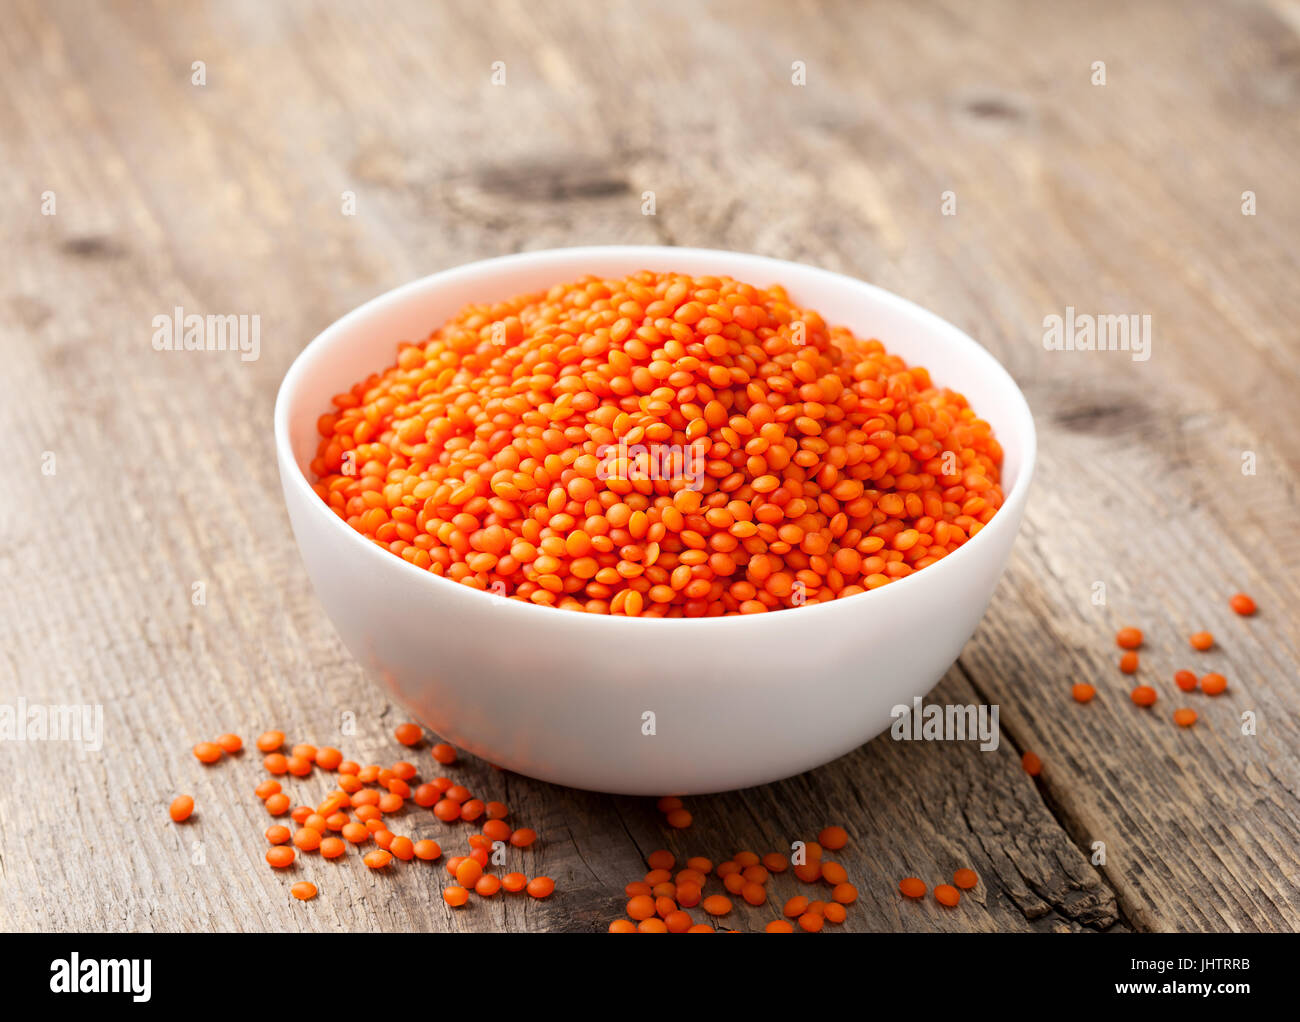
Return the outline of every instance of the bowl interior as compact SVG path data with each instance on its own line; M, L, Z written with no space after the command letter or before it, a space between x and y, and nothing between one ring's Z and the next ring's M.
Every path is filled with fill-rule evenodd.
M294 460L307 481L317 442L316 419L330 407L330 397L363 378L392 364L400 341L420 341L467 303L496 301L516 294L537 291L590 274L619 276L643 269L729 276L757 286L781 283L796 303L820 313L828 324L846 326L859 336L879 338L886 349L929 369L935 382L963 393L979 416L991 424L1004 450L1003 487L1008 500L1027 483L1025 468L1032 465L1035 441L1032 419L1022 394L1007 372L986 350L943 319L893 294L853 278L807 266L759 256L711 250L645 246L614 246L564 249L522 254L474 263L415 281L370 301L331 325L302 353L285 378L275 414L278 439L288 441Z

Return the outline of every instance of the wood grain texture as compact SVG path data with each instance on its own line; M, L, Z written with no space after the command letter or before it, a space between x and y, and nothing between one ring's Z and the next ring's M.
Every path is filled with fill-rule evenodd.
M1292 3L1013 4L626 4L599 18L579 4L94 4L13 0L0 19L0 218L8 256L0 290L0 417L7 470L0 533L0 701L102 704L105 748L82 755L67 743L0 743L0 926L23 930L596 930L621 913L622 890L654 847L721 858L743 848L778 851L836 821L854 834L841 859L861 892L847 930L1293 930L1300 926L1300 769L1296 389L1300 382L1299 198L1300 10ZM651 802L559 789L471 762L452 769L478 794L503 799L542 839L511 862L559 882L552 899L499 898L456 913L441 902L441 866L374 875L355 861L299 865L323 894L304 906L265 864L255 754L205 770L188 753L196 739L275 726L367 762L397 759L396 714L346 654L311 594L281 507L269 426L275 389L294 355L326 324L371 295L430 271L510 251L605 241L705 245L802 260L869 279L934 309L986 344L1022 384L1040 425L1039 473L1014 558L985 621L932 699L1000 705L1004 740L995 754L965 744L876 742L814 772L772 786L690 801L695 826L669 833ZM154 352L151 319L172 310L261 316L261 358ZM1069 306L1086 313L1152 315L1153 357L1045 351L1042 319ZM933 884L969 864L983 880L956 912L901 900L896 880L913 873ZM1147 630L1142 673L1162 694L1150 712L1131 705L1111 637L1126 622ZM1225 697L1180 696L1169 679L1183 665L1229 676ZM164 809L175 791L191 791L199 807L191 825L171 826ZM456 848L458 832L411 811L408 831ZM1238 588L1254 593L1262 612L1240 620L1224 602ZM1216 651L1194 655L1184 636L1205 627L1220 638ZM1202 713L1196 729L1178 731L1168 717L1184 701ZM1070 701L1069 685L1086 678L1100 693L1087 707ZM1018 767L1025 748L1047 764L1036 782ZM735 913L740 928L761 928L772 908ZM806 62L807 85L791 85L792 61ZM492 62L505 61L507 85L490 84ZM642 192L655 191L657 215L641 215ZM191 85L192 62L206 62L207 84ZM781 899L803 887L787 877L773 887Z

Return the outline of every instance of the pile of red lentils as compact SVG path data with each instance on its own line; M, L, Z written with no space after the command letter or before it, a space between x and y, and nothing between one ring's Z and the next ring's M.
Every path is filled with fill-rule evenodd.
M694 617L769 611L841 598L888 584L943 559L976 534L1002 505L1000 444L959 393L932 384L928 372L794 304L779 285L761 289L729 278L642 272L618 280L592 277L491 305L470 305L420 343L401 343L395 364L333 397L334 410L320 416L314 490L354 530L419 568L478 589L545 606L627 616Z
M822 828L815 841L801 842L793 855L773 851L761 856L752 851L741 851L717 865L704 856L689 857L676 873L677 859L671 851L660 849L647 856L648 871L643 878L625 885L625 916L609 923L608 933L722 933L713 922L696 920L688 910L697 908L718 923L734 911L733 897L757 908L774 902L769 884L788 871L801 883L814 887L812 897L800 893L780 902L780 917L767 922L764 933L821 932L827 924L842 925L859 894L843 865L827 858L825 852L842 850L850 840L845 828L835 825ZM972 869L957 869L951 885L941 884L934 888L935 899L946 908L955 908L961 899L959 889L972 890L980 879ZM925 884L913 876L900 881L899 889L906 898L921 899L928 892ZM707 893L710 882L719 883L724 892ZM660 800L660 811L665 811L665 803L679 799Z
M372 870L384 870L397 861L437 861L444 854L439 842L429 839L415 840L392 831L408 803L428 809L444 824L476 824L480 832L468 834L466 854L448 857L445 866L453 882L443 888L443 898L452 908L466 905L471 893L488 899L503 891L545 898L556 889L552 878L511 871L499 876L490 870L494 847L529 848L538 838L534 829L507 824L509 809L503 802L478 800L469 789L442 775L421 783L415 764L401 760L388 767L345 760L338 749L297 743L285 754L285 734L274 729L259 736L256 743L268 777L253 789L271 818L289 817L297 829L276 822L265 830L267 864L280 871L294 866L300 851L329 861L343 858L351 847L360 850L363 863ZM316 805L294 805L283 789L279 777L308 778L317 770L334 774L336 786ZM192 752L201 763L212 765L243 750L243 740L235 734L223 734L214 741L197 743ZM170 804L170 818L178 824L191 819L195 799L181 794ZM411 748L422 744L423 732L418 725L407 723L396 728L395 738ZM429 752L440 768L457 763L457 751L446 743L436 743ZM304 880L292 884L291 894L300 900L311 900L319 891L314 883Z
M716 866L708 857L690 857L675 875L676 857L668 850L657 850L648 856L649 873L626 886L626 917L612 921L607 930L612 933L660 933L719 932L712 923L695 920L687 910L697 907L714 920L733 912L732 895L755 907L769 903L768 885L775 875L791 870L805 884L825 884L827 897L815 900L799 894L783 903L782 917L766 924L765 933L793 933L796 924L804 932L820 932L826 923L841 924L847 917L847 907L857 900L858 893L841 864L824 859L825 850L838 851L848 843L847 831L836 825L821 830L817 840L803 844L795 862L790 856L774 852L761 856L751 851L741 851ZM706 886L712 879L720 883L726 893L705 894ZM677 811L681 808L666 810L662 799L660 811Z
M442 845L431 839L414 840L390 829L410 803L430 810L443 824L476 823L480 832L467 835L467 854L447 857L445 867L450 879L442 891L445 902L456 909L469 903L471 895L489 899L503 892L547 898L556 888L551 877L491 872L493 847L508 845L520 849L532 846L539 835L531 828L510 826L505 803L477 799L467 788L443 776L421 783L414 764L401 760L387 767L344 760L341 750L299 743L285 751L286 735L276 729L261 734L255 742L268 776L252 790L272 818L289 818L296 827L274 822L265 830L267 864L277 871L288 871L301 861L298 854L339 861L355 848L368 868L384 872L396 861L435 861L443 857ZM842 826L828 826L794 855L741 851L717 865L705 857L690 857L674 875L676 857L663 849L648 856L649 873L626 886L626 916L609 923L608 932L721 932L714 923L694 919L688 910L697 908L718 923L733 911L733 896L756 908L770 903L769 881L788 870L803 884L824 886L825 897L793 896L782 902L781 917L766 924L765 933L820 932L826 924L841 925L859 894L842 865L825 857L847 846L850 837ZM336 785L318 805L294 805L278 778L309 778L318 770L333 774ZM193 755L207 766L242 753L244 743L237 734L225 734L194 746ZM667 826L680 830L690 827L693 819L679 797L667 796L656 802ZM192 795L180 795L170 804L169 817L179 825L191 820L196 806ZM412 748L423 743L423 731L409 722L396 728L395 738ZM459 757L452 746L437 742L429 751L440 768L454 765ZM304 878L290 885L291 896L304 902L317 897L318 885ZM956 888L940 884L933 893L940 904L955 908L960 896ZM925 896L925 885L913 877L901 882L900 891L910 899ZM979 880L973 871L961 868L953 878L959 888L973 888ZM723 892L706 894L708 883L717 881Z

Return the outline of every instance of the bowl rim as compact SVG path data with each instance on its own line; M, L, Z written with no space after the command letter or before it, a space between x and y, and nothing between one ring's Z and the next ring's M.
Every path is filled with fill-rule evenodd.
M968 550L984 536L1016 529L1036 465L1037 434L1027 399L1013 377L991 352L954 324L922 306L888 290L855 277L804 263L730 250L660 245L589 245L526 251L465 263L420 277L384 292L355 307L323 328L293 359L278 388L273 415L275 444L282 484L304 498L312 513L343 537L339 542L360 544L376 558L376 565L399 570L447 588L447 595L487 601L500 609L511 604L535 614L556 614L559 609L511 599L455 582L420 568L378 546L353 529L321 500L295 456L290 439L289 405L306 371L330 346L333 339L380 310L442 284L455 286L459 279L492 269L508 270L512 265L542 262L552 259L590 257L594 262L602 258L647 254L661 260L665 252L709 259L741 259L753 266L768 266L773 272L772 281L781 281L780 270L789 269L835 278L834 282L868 291L873 298L914 318L920 326L944 334L944 339L968 350L995 377L1000 377L1015 400L1011 412L1022 447L1017 477L1000 510L986 526L954 552L921 570L878 588L840 599L763 614L733 614L694 618L665 618L571 612L560 621L581 620L600 622L592 627L622 627L635 620L641 628L741 627L743 623L785 618L788 611L799 611L798 620L812 622L810 615L852 606L866 609L868 599L880 600L900 586L914 587L918 578L929 577L933 584L955 569L944 567L956 559L970 560ZM598 265L589 272L600 274ZM394 351L401 338L393 340Z

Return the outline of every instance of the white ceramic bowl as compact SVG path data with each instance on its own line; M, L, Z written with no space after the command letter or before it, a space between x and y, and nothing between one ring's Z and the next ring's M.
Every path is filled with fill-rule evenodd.
M1027 402L1010 376L986 350L948 322L888 292L849 277L794 263L732 252L666 247L613 246L538 251L479 262L425 277L372 300L329 326L302 351L282 382L274 412L278 463L292 527L315 590L347 647L413 716L446 739L499 766L555 783L609 792L643 795L706 793L769 782L818 766L870 740L890 726L891 709L929 691L953 663L986 609L1020 524L1035 460L1036 434ZM327 508L309 486L307 471L317 445L316 421L334 394L393 362L398 341L419 341L464 305L536 291L592 273L617 276L643 269L729 276L757 285L784 284L794 301L930 370L936 382L960 391L992 426L1004 450L1004 507L976 537L940 562L882 588L836 601L767 614L669 620L580 614L497 597L427 573L362 538ZM654 735L642 733L646 713L654 713Z

